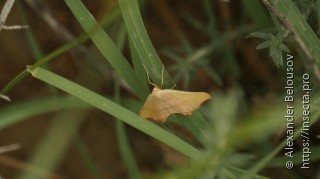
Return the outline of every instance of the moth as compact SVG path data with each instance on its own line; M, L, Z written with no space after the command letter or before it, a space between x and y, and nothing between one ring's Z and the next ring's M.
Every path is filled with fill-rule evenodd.
M147 74L148 82L154 87L152 93L148 96L146 101L140 111L139 115L146 119L150 119L164 123L166 122L169 116L176 113L189 116L193 114L191 113L196 110L200 107L202 103L212 98L208 93L204 92L192 92L184 91L169 89L162 89L150 81L150 78L147 71L145 65L144 67ZM161 87L163 83L163 74L164 66L162 72Z

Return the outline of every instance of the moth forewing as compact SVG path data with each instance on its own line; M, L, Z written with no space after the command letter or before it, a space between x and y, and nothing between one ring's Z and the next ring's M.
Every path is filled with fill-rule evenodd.
M166 89L162 90L158 88L154 88L152 92L148 97L145 103L140 112L140 116L147 118L152 119L156 121L166 122L169 116L176 113L186 115L192 115L192 112L198 109L203 102L211 98L210 94L203 92L189 92L176 90Z

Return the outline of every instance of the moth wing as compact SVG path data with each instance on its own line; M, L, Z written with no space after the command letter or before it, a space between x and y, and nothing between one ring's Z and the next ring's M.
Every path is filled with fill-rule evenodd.
M139 115L144 118L147 119L152 119L156 121L165 122L170 114L167 112L166 111L166 105L162 100L160 97L162 96L157 94L156 95L153 91L148 97L145 103L141 109Z
M156 90L149 95L145 103L140 112L140 116L146 118L150 118L157 121L165 122L170 115L177 113L185 115L191 115L194 110L198 109L203 102L211 98L210 94L203 92L187 92L175 90L162 90L158 89L160 90Z
M162 99L166 101L167 105L168 106L169 106L173 109L172 112L181 114L186 115L192 115L192 112L199 108L204 101L211 99L211 97L208 93L202 92L188 92L176 90L161 90L163 91L163 95Z

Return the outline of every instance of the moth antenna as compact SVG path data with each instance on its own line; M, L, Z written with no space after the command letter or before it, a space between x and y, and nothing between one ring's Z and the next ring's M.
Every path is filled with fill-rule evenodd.
M148 83L157 88L158 88L158 86L150 81L150 78L147 70L144 64L143 65L143 66L145 70L147 75Z
M161 83L161 89L162 89L164 77L164 65L162 66L162 70Z

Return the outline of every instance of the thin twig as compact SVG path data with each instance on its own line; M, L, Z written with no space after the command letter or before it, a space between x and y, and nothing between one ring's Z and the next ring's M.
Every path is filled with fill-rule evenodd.
M8 96L1 94L0 95L0 99L3 99L10 102L11 100Z
M15 1L16 0L7 0L2 9L0 15L0 32L1 30L1 29L8 30L12 30L28 28L28 26L24 25L15 25L11 26L5 25L6 20L9 14L10 13Z
M11 10L15 1L16 0L7 0L3 7L1 11L0 22L3 26L4 25L9 13L10 13Z
M1 146L0 149L0 153L3 153L11 151L20 149L21 148L20 144L16 143L17 144L12 144L4 146Z
M295 31L293 27L292 29L292 26L285 16L277 9L273 7L269 1L270 0L262 0L262 1L270 11L276 15L287 29L291 32L294 38L298 44L305 53L307 57L310 61L310 64L318 81L320 82L320 71L315 62L313 58L313 57L303 41L300 37Z

